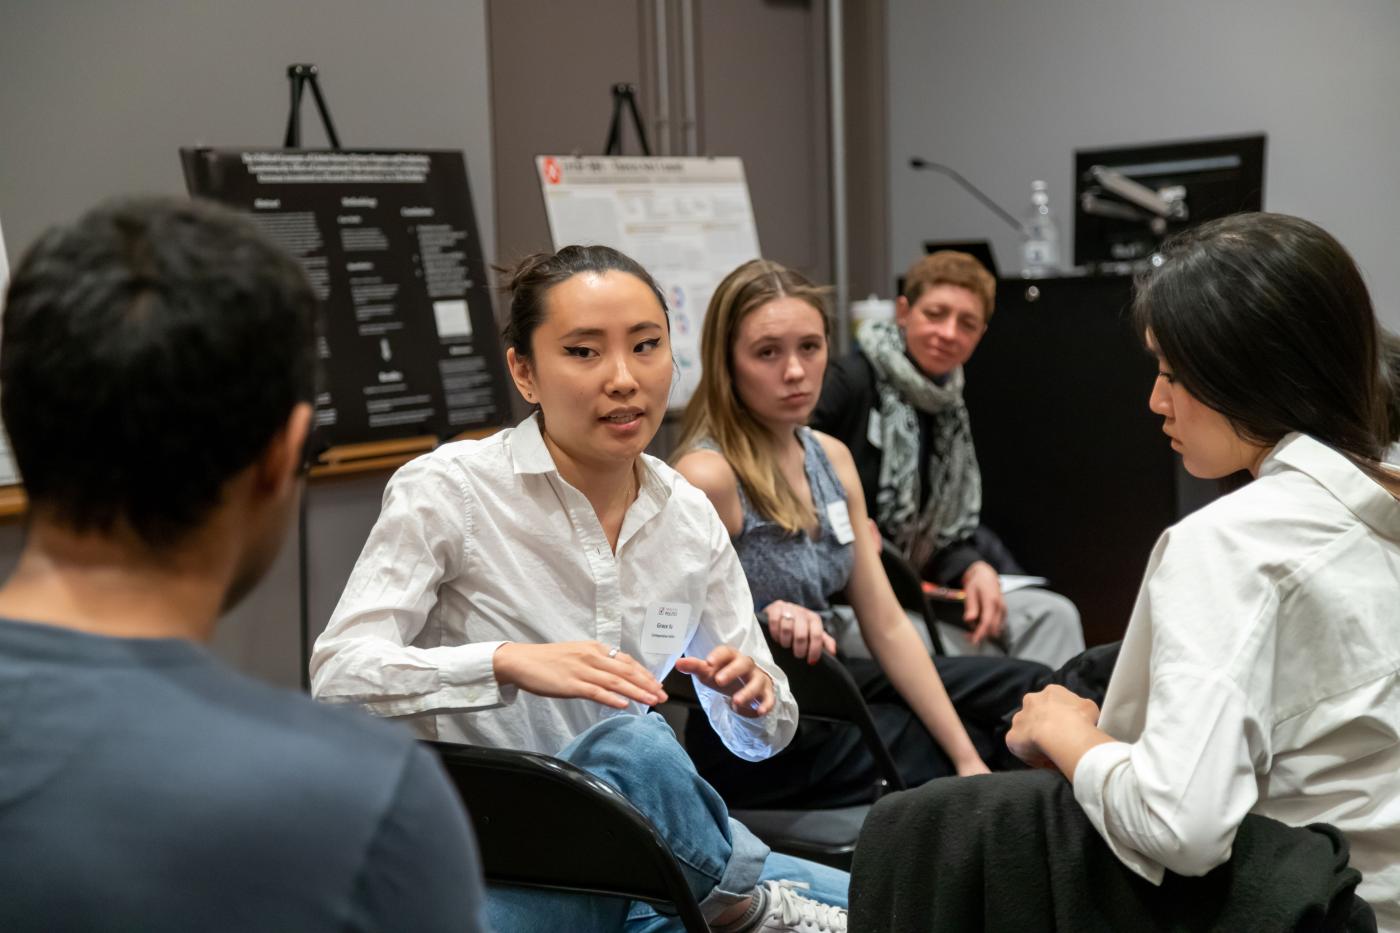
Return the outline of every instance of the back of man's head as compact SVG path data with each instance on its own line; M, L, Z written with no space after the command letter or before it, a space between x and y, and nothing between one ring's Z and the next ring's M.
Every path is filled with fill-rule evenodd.
M301 268L235 212L209 203L149 198L114 202L41 236L20 262L8 291L0 347L0 408L33 512L79 532L105 533L125 525L153 550L168 548L201 525L228 480L253 462L285 424L297 402L312 400L315 380L316 297Z

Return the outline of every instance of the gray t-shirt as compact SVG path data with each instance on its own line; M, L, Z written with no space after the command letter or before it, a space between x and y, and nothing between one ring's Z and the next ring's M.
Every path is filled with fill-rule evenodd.
M9 933L80 931L266 931L485 930L484 898L474 838L454 792L434 756L404 731L353 711L321 707L307 698L250 680L217 662L199 646L180 640L106 638L49 626L0 619L0 929Z

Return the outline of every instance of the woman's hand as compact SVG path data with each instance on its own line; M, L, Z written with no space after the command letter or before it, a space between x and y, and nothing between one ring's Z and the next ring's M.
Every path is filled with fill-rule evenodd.
M706 658L684 657L677 660L674 669L695 677L707 687L730 697L731 706L737 714L749 718L761 718L771 710L775 702L774 685L769 675L756 665L752 658L729 646L716 647Z
M1084 727L1099 735L1097 728L1099 709L1093 701L1086 699L1059 685L1051 685L1042 690L1025 696L1021 708L1013 718L1012 726L1005 739L1010 751L1027 764L1036 767L1062 770L1046 747L1046 743L1066 744L1066 740L1074 740L1074 733L1085 732ZM1074 758L1075 765L1087 747L1078 751ZM1072 766L1066 776L1072 776Z
M962 584L966 595L964 621L975 625L968 639L971 644L976 645L989 638L999 638L1003 634L1006 608L998 574L992 566L983 560L972 564L963 575Z
M806 658L808 665L816 664L823 650L834 655L836 651L836 644L832 636L825 632L821 617L813 611L789 602L778 600L769 604L763 611L767 618L771 635L784 648L791 648L797 658Z
M622 710L631 700L653 706L668 699L661 684L648 669L627 654L615 651L596 641L573 642L542 644L504 643L493 654L493 669L498 682L513 685L532 694L556 698L582 698Z

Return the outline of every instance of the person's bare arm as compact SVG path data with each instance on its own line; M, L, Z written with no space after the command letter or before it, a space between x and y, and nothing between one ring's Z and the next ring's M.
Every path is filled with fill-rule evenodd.
M847 506L854 537L855 562L847 591L863 636L873 655L895 687L954 764L960 775L985 773L989 770L978 754L952 704L930 656L891 589L871 535L866 532L867 514L859 477L848 449L836 439L817 434L847 493Z
M702 491L711 502L731 538L736 537L743 528L743 511L738 489L738 477L721 452L711 450L697 449L687 453L675 463L675 469L687 480Z
M710 450L693 450L674 464L678 472L704 493L711 502L730 536L735 538L742 530L743 512L738 490L738 479L731 466L719 452ZM784 601L773 601L759 613L768 621L770 633L775 641L783 647L792 649L795 656L805 658L814 665L823 649L835 654L835 641L825 631L819 615L804 607Z

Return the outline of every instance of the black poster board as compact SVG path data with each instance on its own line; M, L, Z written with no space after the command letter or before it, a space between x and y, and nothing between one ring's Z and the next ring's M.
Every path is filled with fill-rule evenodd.
M462 153L447 151L234 149L182 148L181 157L189 192L245 211L266 234L300 260L324 305L322 391L317 400L317 426L324 444L335 447L430 435L443 439L471 430L502 425L509 416L504 360L486 287L486 273Z

